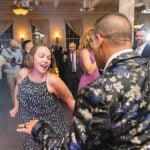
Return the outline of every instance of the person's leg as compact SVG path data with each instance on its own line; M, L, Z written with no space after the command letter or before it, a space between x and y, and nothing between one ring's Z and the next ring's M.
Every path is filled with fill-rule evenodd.
M75 73L73 76L73 85L72 83L73 89L73 95L75 99L78 93L78 86L79 82Z
M10 91L12 101L14 104L14 93L16 80L14 75L7 75L7 80Z

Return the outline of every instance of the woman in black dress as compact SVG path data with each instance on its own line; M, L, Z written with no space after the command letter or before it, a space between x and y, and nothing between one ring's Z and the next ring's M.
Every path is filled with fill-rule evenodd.
M40 46L35 46L29 53L27 60L27 67L29 68L25 68L21 69L19 73L17 78L17 82L15 90L15 101L13 109L10 112L10 114L13 118L19 110L19 114L20 122L24 123L32 119L44 120L46 122L51 126L52 126L55 133L61 137L62 136L67 132L69 125L69 123L65 118L61 103L60 104L60 99L58 99L58 97L65 101L72 112L74 108L74 101L71 93L67 87L59 77L53 73L50 73L51 58L52 58L50 49L43 45L38 45ZM32 136L26 134L22 134L23 149L28 150L36 150L40 149L40 146L33 140ZM57 144L57 140L52 140L51 143L52 148L56 146Z

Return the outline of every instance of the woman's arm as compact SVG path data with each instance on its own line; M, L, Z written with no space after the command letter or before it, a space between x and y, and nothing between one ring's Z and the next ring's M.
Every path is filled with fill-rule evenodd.
M75 100L74 100L72 95L70 91L62 80L57 76L53 74L49 74L51 75L48 75L48 90L52 93L53 93L58 97L64 101L68 106L71 111L73 112L74 110Z
M17 99L18 85L20 78L21 78L20 73L21 72L19 72L16 79L16 82L14 94L14 105L12 109L10 111L10 115L11 117L15 117L18 111L19 107L19 103Z
M90 53L88 49L84 49L80 51L80 55L83 66L83 71L87 72L89 74L93 74L93 73L97 68L96 62L92 63L90 57Z

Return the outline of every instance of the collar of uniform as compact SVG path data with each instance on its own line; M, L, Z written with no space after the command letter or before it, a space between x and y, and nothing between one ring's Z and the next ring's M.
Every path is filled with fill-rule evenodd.
M133 51L132 49L127 49L123 50L112 55L108 60L104 68L103 72L105 72L105 71L110 63L111 63L112 60L118 56L124 53L127 53Z

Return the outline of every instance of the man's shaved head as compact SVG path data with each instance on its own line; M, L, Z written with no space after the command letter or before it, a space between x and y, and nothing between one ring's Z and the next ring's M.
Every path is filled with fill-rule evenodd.
M128 19L125 15L118 13L110 13L112 14L108 14L104 16L97 20L97 22L95 24L95 33L98 34L99 34L104 37L110 39L108 40L112 41L116 43L119 43L125 41L131 41L132 33L132 27L129 20Z
M112 14L108 14L102 17L96 21L94 29L94 35L92 38L92 46L94 54L97 64L98 67L102 69L105 67L106 63L112 55L121 51L125 49L131 49L132 43L132 27L129 20L128 19L124 14L118 13L110 13Z

